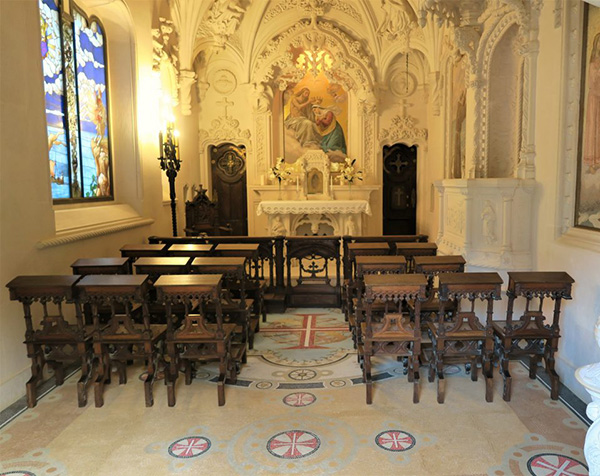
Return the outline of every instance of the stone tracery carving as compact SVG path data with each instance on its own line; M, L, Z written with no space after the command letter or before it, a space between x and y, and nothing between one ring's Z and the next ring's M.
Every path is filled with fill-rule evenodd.
M198 29L196 35L198 37L211 38L215 41L217 48L223 48L225 44L232 36L236 31L240 24L246 10L241 4L239 0L215 0Z
M404 46L399 50L407 51L409 47L410 37L411 31L415 29L418 25L417 16L407 0L382 0L382 8L386 9L386 13L383 21L377 31L379 33L385 35L388 40L392 41L400 37L399 41Z
M309 13L315 13L322 16L327 10L336 10L346 14L359 23L363 23L362 17L356 8L347 2L347 0L325 0L317 3L313 0L281 0L280 2L270 7L263 17L263 23L268 23L282 13L295 9L303 9Z
M211 129L208 131L200 128L200 141L202 142L208 139L216 141L233 141L240 138L249 139L251 135L249 129L240 130L240 129L238 120L227 116L222 116L211 121Z
M413 117L408 115L404 117L397 115L391 120L392 127L382 130L380 134L380 141L390 142L392 143L400 141L414 143L427 140L427 129L416 127L416 119Z

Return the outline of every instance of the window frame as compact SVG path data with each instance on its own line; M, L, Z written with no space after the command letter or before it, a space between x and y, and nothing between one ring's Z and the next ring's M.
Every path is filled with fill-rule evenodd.
M62 99L63 105L65 132L65 140L68 144L67 148L69 161L71 163L71 147L70 143L71 131L69 124L69 116L67 90L67 80L65 54L65 48L66 40L62 30L67 27L72 31L72 42L70 46L73 57L75 102L77 126L78 170L78 179L81 189L83 185L83 158L81 134L81 120L79 112L79 85L77 75L77 58L75 22L74 12L82 16L88 28L95 22L101 30L103 41L102 48L104 59L104 71L106 106L106 122L109 163L108 167L110 195L106 196L96 196L86 197L83 188L81 197L58 198L51 197L53 205L61 205L115 201L113 151L110 91L109 58L107 44L107 33L102 21L95 15L87 15L85 11L74 2L70 3L71 12L65 11L63 0L55 0L58 8L58 14L61 50L61 67L63 79L63 94ZM69 184L70 193L72 193L72 164L69 163ZM48 124L46 119L46 132L48 135ZM38 0L38 9L41 1Z

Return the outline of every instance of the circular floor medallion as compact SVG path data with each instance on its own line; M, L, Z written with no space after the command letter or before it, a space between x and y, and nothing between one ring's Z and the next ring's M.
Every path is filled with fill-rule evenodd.
M212 443L207 438L199 436L190 436L178 440L174 442L168 447L168 454L176 458L191 458L199 456L208 451Z
M277 434L270 438L267 443L267 449L272 456L284 459L297 459L306 457L316 452L320 446L320 440L315 434L302 430L289 430Z
M387 430L382 432L375 437L376 444L381 448L388 451L397 452L407 451L415 446L416 442L415 438L411 434L398 430Z
M283 401L286 405L294 407L301 407L310 405L316 401L316 396L310 393L304 392L293 393L288 395L284 397Z
M18 471L13 471L0 473L0 476L6 476L10 475L17 476L37 476L33 473L28 471L24 471L16 470Z
M579 476L588 474L588 468L581 462L570 457L558 454L549 453L534 455L527 463L527 467L531 475L538 476Z
M290 372L288 375L291 379L296 380L310 380L316 377L317 374L315 370L309 369L298 369Z

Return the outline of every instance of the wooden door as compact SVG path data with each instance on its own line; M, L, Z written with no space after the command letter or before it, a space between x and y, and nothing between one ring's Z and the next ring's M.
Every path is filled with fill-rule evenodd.
M229 142L218 146L210 146L212 182L212 197L217 203L219 222L222 225L230 224L232 228L232 234L238 236L246 236L248 231L247 218L246 166L246 151L243 145L237 146Z
M383 147L383 235L406 234L416 234L417 177L417 146L410 147L400 143Z

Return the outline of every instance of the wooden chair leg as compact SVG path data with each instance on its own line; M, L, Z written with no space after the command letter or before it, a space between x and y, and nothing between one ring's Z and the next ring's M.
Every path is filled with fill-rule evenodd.
M44 364L44 358L42 352L41 347L35 346L35 348L31 349L30 357L32 361L31 370L32 375L26 384L27 404L29 408L35 407L37 403L37 387L42 378L42 372Z
M184 368L185 381L185 385L191 385L192 381L192 362L186 359L184 362L185 367Z
M108 380L108 375L110 375L110 360L108 356L104 353L96 357L96 378L94 383L94 387L95 407L102 407L104 403L103 394L104 390L104 386Z
M363 364L364 366L364 377L366 388L366 404L372 404L372 387L371 362L371 357L369 353L365 352Z
M551 384L551 400L558 400L559 396L560 380L558 375L555 370L554 347L549 341L546 346L544 357L545 362L546 370L550 378Z
M438 403L443 404L445 399L445 390L446 384L444 376L443 354L438 353L438 357L436 361L437 373L437 380L438 378L437 387L437 399ZM442 349L444 344L442 342Z
M413 374L413 403L419 403L420 395L420 380L418 356L411 356L412 364L412 370L409 372Z
M471 371L470 369L471 376L471 380L475 382L478 380L478 369L477 362L478 364L478 359L479 358L475 357L471 359Z
M172 407L176 405L175 387L178 376L178 363L174 344L167 344L170 361L168 367L165 368L165 382L167 386L167 390L168 406Z
M152 407L154 402L153 397L153 387L156 377L156 367L155 363L156 355L151 351L147 351L147 377L144 382L145 397L145 401L146 407ZM151 344L147 344L148 347Z
M508 353L504 352L501 356L500 365L500 373L503 378L503 400L508 402L511 400L512 382L512 378L510 374L509 367L509 362Z
M219 368L218 391L218 405L221 406L225 405L225 383L227 368L227 360L225 357L221 357L219 364Z
M537 376L537 370L539 363L541 359L541 356L537 355L531 355L530 357L530 361L529 378L534 380Z
M79 353L81 356L81 376L78 381L77 385L78 407L85 407L87 403L87 396L88 386L90 379L91 367L89 361L89 355L86 351L84 343L78 344Z

